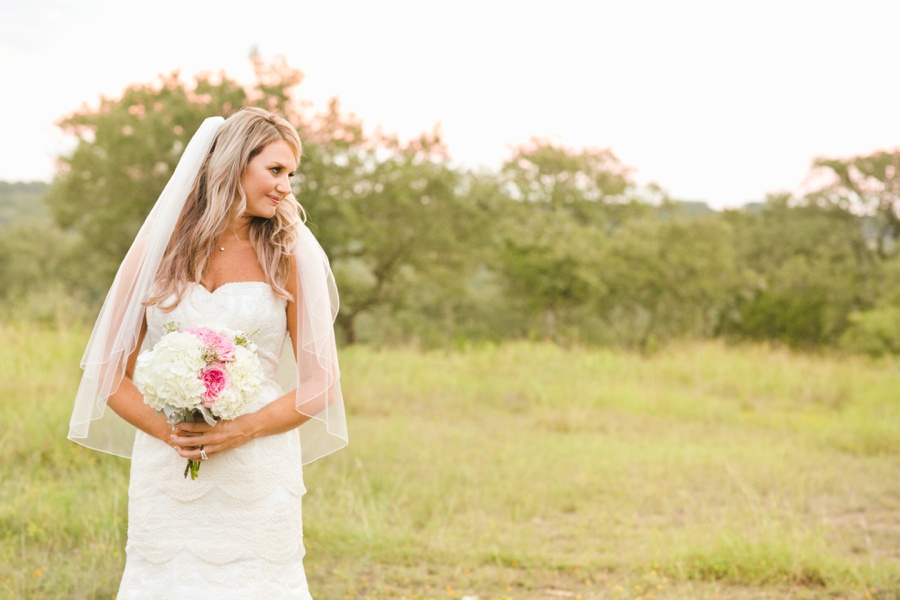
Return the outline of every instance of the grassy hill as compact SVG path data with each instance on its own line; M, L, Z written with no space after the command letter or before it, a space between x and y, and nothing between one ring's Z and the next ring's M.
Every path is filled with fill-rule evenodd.
M19 221L41 220L49 217L49 213L43 199L51 187L48 183L36 181L30 182L14 182L0 181L0 227L6 226Z

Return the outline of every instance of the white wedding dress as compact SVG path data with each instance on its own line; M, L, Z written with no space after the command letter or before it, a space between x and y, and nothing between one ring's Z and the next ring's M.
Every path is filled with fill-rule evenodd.
M186 461L164 442L137 431L133 452L129 493L127 560L117 600L250 600L311 600L304 571L301 500L304 492L299 434L296 429L282 434L262 437L202 462L197 480L182 477ZM165 324L174 321L180 327L218 325L247 332L256 344L266 377L256 410L284 393L274 379L286 334L285 301L277 297L265 282L236 282L223 285L212 293L193 283L177 307L167 314L154 307L147 308L147 349L161 338Z

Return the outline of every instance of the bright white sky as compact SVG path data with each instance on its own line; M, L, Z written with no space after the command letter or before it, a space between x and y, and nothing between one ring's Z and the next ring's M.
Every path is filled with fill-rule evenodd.
M514 146L534 136L554 137L568 146L611 148L643 184L655 180L677 198L704 200L717 207L737 205L801 185L814 157L860 154L900 145L900 80L896 68L900 3L892 0L617 1L385 0L334 1L276 0L234 2L227 0L156 0L138 3L107 0L0 0L0 180L50 179L64 141L52 122L86 102L95 105L100 95L116 96L128 85L179 69L187 79L201 70L224 71L244 82L253 81L247 52L255 44L265 59L280 53L307 75L299 93L321 107L334 94L368 124L409 137L440 123L452 157L465 165L497 167Z

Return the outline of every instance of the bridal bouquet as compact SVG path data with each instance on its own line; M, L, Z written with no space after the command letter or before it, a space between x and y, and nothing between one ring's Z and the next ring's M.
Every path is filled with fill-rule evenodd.
M244 413L259 394L262 378L262 368L253 342L243 332L216 327L198 327L182 330L174 323L166 323L165 333L154 347L138 355L133 382L143 395L145 403L166 416L168 422L173 425L182 422L194 422L201 416L209 425L215 425L217 419L230 420ZM190 472L192 480L198 476L200 462L188 459L184 477Z

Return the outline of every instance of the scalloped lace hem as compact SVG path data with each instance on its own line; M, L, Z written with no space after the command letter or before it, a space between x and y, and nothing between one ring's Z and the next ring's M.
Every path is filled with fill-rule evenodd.
M201 560L189 551L183 551L169 561L159 564L150 563L139 556L128 555L128 560L117 596L118 600L242 600L312 600L303 568L301 554L284 563L273 563L247 553L224 565L212 565Z
M267 548L255 545L250 548L238 546L224 547L214 543L202 544L193 543L188 547L181 545L175 545L158 547L142 542L128 543L125 550L130 556L135 555L140 556L143 560L152 565L160 565L173 561L178 556L186 552L193 554L197 560L207 564L222 567L234 562L243 557L248 555L248 550L252 550L260 559L275 565L283 565L288 563L293 559L301 560L305 555L305 548L301 542L297 542L291 545L278 548Z

